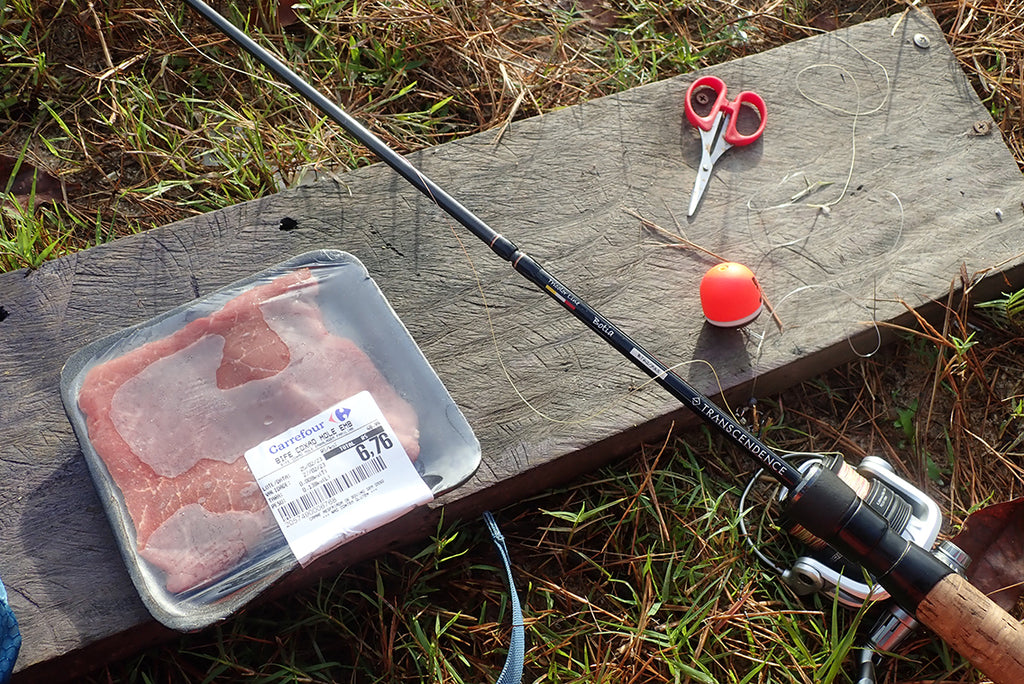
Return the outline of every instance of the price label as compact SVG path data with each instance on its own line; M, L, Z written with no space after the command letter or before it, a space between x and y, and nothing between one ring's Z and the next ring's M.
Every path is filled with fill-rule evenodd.
M294 555L303 566L342 543L399 517L413 508L430 501L433 497L370 393L364 391L247 451L245 457Z

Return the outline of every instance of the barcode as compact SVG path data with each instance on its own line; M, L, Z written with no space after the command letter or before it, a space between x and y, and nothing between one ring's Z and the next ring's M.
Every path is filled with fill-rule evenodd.
M276 511L280 520L286 522L311 508L319 505L357 484L387 469L387 465L381 456L376 456L336 478L326 482L296 499L277 507Z

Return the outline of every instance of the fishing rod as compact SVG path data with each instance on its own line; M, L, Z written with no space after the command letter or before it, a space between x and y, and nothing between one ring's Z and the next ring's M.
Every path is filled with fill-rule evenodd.
M680 401L691 408L734 443L753 457L786 487L796 486L802 477L800 472L656 358L539 265L536 261L466 208L360 123L221 15L201 1L185 0L232 40L299 92L450 216L490 247L492 251L547 294Z
M802 470L793 466L569 289L533 259L466 208L375 135L202 0L185 0L192 8L309 101L460 224L486 244L496 254L707 423L753 459L786 490L784 514L797 525L870 573L903 609L930 628L979 669L1000 684L1024 683L1024 626L990 600L938 556L908 540L890 528L889 521L861 498L840 474L818 462Z

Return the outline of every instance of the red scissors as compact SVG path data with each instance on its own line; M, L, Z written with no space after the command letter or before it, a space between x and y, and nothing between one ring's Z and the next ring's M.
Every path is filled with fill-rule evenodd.
M766 106L762 98L754 92L746 91L739 93L734 100L728 102L726 84L716 76L703 76L692 83L686 92L685 111L689 122L699 129L702 143L702 159L689 205L688 217L694 214L710 179L713 167L724 152L734 146L749 145L762 135L766 121ZM753 132L745 133L738 130L741 126L746 129L754 128Z

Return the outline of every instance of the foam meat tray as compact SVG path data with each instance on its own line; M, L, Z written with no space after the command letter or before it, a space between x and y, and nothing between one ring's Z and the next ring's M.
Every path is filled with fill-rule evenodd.
M363 265L352 255L331 249L303 254L192 302L88 345L67 361L60 377L63 401L129 572L147 609L163 624L185 632L227 617L297 565L306 565L346 541L394 519L469 478L480 463L480 447L468 423Z

